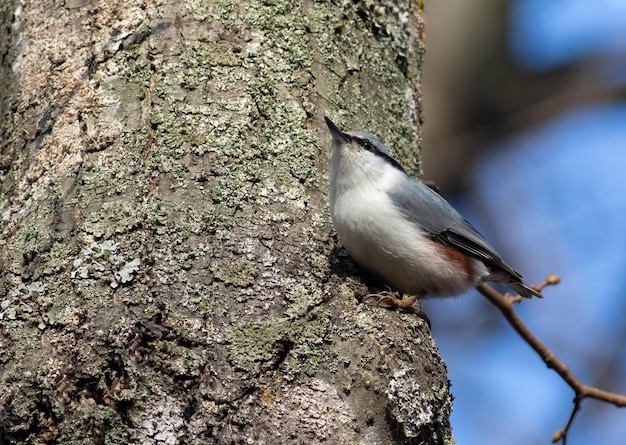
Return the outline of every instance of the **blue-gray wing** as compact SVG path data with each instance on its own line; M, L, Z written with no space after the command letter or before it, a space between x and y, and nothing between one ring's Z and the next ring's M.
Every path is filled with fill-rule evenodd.
M389 193L390 198L394 203L406 216L412 222L424 230L431 239L447 246L455 248L465 254L484 262L490 269L506 271L511 277L512 281L521 281L523 277L517 272L505 263L495 250L471 224L464 219L445 199L427 186L414 178L408 177L409 181L402 183L406 188L395 190Z

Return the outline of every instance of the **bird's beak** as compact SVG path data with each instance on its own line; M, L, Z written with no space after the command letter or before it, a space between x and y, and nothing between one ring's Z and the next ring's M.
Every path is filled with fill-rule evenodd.
M349 136L342 132L332 120L325 116L325 120L330 131L333 137L336 141L342 143L340 144L348 143L350 140Z

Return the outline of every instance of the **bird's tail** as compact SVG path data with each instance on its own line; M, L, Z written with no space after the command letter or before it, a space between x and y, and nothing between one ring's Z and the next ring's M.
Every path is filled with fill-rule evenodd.
M503 283L508 287L519 294L521 296L527 298L531 298L534 296L541 298L543 298L543 296L540 292L521 282L511 282L509 283Z

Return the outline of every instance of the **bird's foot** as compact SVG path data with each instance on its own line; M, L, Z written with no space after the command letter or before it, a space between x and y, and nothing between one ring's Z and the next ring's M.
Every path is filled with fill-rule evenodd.
M417 298L417 296L410 296L406 298L399 298L392 292L387 291L383 291L375 294L370 294L366 296L366 299L375 299L376 301L375 306L385 305L391 309L401 309L410 312L414 311L413 304Z
M405 298L398 298L393 292L385 291L367 295L364 299L369 299L376 300L375 305L378 306L384 305L388 308L394 310L400 309L407 312L412 313L423 319L427 324L430 331L431 323L425 312L420 308L413 307L413 305L420 295L412 295Z

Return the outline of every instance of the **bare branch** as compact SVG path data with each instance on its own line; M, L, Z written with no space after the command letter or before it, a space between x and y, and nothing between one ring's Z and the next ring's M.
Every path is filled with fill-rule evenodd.
M618 407L626 407L626 395L613 393L582 383L572 372L567 365L554 354L546 345L541 342L521 320L514 309L514 304L522 300L521 296L513 296L509 294L501 294L492 287L486 284L481 284L476 288L485 297L502 313L505 318L522 339L534 349L548 367L554 370L575 392L573 409L565 426L554 434L552 442L562 441L563 445L566 445L567 434L580 407L581 402L586 398L591 398L613 404ZM560 278L554 275L548 277L542 284L533 287L540 291L546 286L558 284Z

